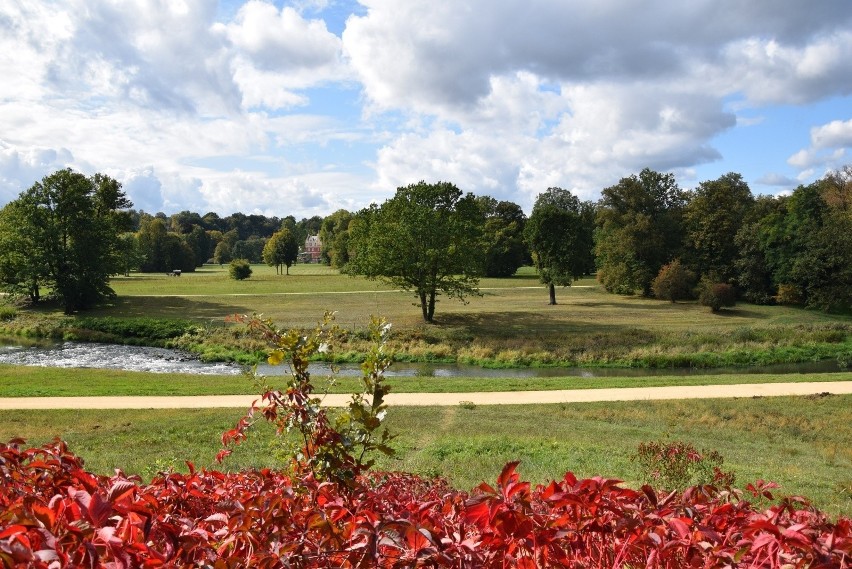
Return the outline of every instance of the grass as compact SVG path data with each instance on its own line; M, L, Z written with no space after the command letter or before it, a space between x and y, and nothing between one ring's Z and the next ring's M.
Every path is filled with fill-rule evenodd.
M0 397L83 396L146 396L235 395L256 393L251 380L241 375L222 376L183 374L162 374L116 370L36 367L4 365L0 364ZM675 385L724 385L754 383L782 383L828 381L852 381L852 372L825 374L740 374L681 376L674 375L639 377L561 377L497 378L453 377L390 377L385 380L394 393L428 392L451 393L501 391L526 391L636 387L657 387ZM334 393L352 393L360 388L359 379L354 377L337 377L329 392ZM314 377L317 387L326 386L325 378ZM284 385L284 378L271 379L273 385Z
M656 401L520 406L399 407L390 409L387 426L400 436L394 441L398 457L379 460L377 467L447 477L454 486L467 490L482 481L493 482L505 461L520 460L523 478L539 483L562 476L568 469L581 476L601 475L621 478L634 485L639 477L630 459L640 441L679 440L693 443L698 448L718 450L726 459L724 467L736 473L739 486L760 478L780 482L783 494L805 495L831 514L852 515L852 431L849 427L852 396L813 396L725 400ZM271 429L263 423L223 466L213 464L221 432L232 427L244 410L236 409L209 410L45 411L4 411L0 429L0 440L24 436L34 445L57 436L67 440L91 470L109 475L116 468L148 477L170 467L186 472L185 459L199 466L229 469L283 465Z
M412 294L393 290L384 284L338 274L334 269L317 265L294 265L289 276L276 275L271 267L255 265L253 277L243 282L230 279L225 268L207 266L178 278L155 274L135 274L110 281L119 296L113 303L90 312L87 316L123 318L184 318L203 325L203 334L185 336L171 342L202 355L203 359L248 361L258 346L223 326L226 315L261 313L287 329L313 327L327 309L337 311L337 323L344 333L338 354L340 361L356 361L364 351L363 332L372 314L384 316L393 323L395 331L390 346L402 361L451 361L491 367L545 366L694 367L746 366L831 359L852 362L852 316L834 315L792 307L744 305L715 314L693 302L674 303L608 294L591 278L582 279L573 286L558 291L558 306L547 306L547 294L531 268L523 268L514 278L481 280L482 297L471 298L467 304L441 298L434 325L423 324ZM59 318L24 310L13 322L0 323L0 332L20 334L51 327L37 318Z

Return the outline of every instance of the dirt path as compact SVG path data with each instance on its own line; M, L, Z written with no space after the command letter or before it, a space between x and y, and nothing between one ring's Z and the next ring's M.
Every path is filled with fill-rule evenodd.
M784 383L628 388L538 391L459 393L390 393L386 399L389 406L456 406L462 404L486 405L529 404L646 400L721 398L738 398L820 394L824 393L841 394L852 394L852 381L834 382ZM122 409L187 408L247 408L257 396L118 396L108 397L38 397L0 398L0 409ZM328 406L342 406L349 400L349 396L341 394L327 395L324 401Z

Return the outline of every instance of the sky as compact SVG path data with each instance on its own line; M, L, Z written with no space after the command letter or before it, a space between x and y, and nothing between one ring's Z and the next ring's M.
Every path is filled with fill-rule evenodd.
M0 207L55 170L68 167L85 174L105 173L120 181L137 209L168 214L184 211L307 217L357 209L392 198L396 188L421 181L451 181L464 191L515 202L529 213L536 196L550 187L566 188L582 199L598 200L601 190L646 167L674 174L684 190L732 171L742 174L755 194L784 194L852 161L852 3L848 0L689 0L293 0L289 1L121 0L0 0Z

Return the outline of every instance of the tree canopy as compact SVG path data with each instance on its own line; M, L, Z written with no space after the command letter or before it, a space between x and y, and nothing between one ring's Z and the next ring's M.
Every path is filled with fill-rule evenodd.
M664 264L679 256L683 241L682 214L686 196L677 185L672 174L664 174L645 168L637 175L623 178L615 185L603 190L597 213L596 248L599 281L610 292L628 295L640 290L644 295L650 295L652 282Z
M3 209L0 242L0 271L2 278L0 285L8 293L28 296L31 301L39 301L41 287L47 287L68 313L87 308L115 294L109 286L109 276L123 271L123 255L118 235L129 228L129 219L124 210L132 205L116 180L101 174L89 177L65 168L47 176L32 186Z
M556 305L555 286L568 286L585 273L589 251L592 246L592 228L586 223L587 217L583 215L583 208L579 199L568 191L560 188L550 188L538 196L525 228L525 233L541 282L549 286L550 305Z
M262 254L264 262L268 265L276 267L276 273L280 274L282 265L286 267L286 274L289 274L289 268L297 261L299 248L298 243L294 234L290 229L285 227L272 235L265 245Z
M349 227L351 256L347 265L347 272L385 281L417 295L425 322L433 322L437 297L441 294L464 301L468 296L479 294L478 285L484 261L483 250L481 246L483 215L472 194L463 194L456 186L447 182L429 184L422 182L397 189L396 195L379 206L373 206L359 212Z

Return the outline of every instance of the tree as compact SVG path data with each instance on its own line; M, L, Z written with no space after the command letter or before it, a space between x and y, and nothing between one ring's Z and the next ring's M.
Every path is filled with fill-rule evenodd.
M526 217L521 208L517 204L506 201L499 201L487 195L475 198L485 217L485 224L483 228L484 237L483 244L486 254L484 273L486 277L505 277L512 276L523 263L529 254L523 235Z
M541 282L549 286L549 305L556 305L555 285L567 286L584 274L587 252L591 247L591 231L584 229L580 200L568 191L560 188L550 188L538 196L525 229L525 233Z
M214 251L214 262L219 264L220 266L231 261L232 257L231 248L227 241L224 240L218 243Z
M280 274L282 265L286 266L287 275L289 275L289 267L298 259L298 243L293 232L285 228L273 234L264 247L263 252L263 260L267 265L276 267L276 273Z
M144 261L144 257L141 253L139 247L138 240L135 234L131 232L127 232L121 234L118 238L118 251L121 257L124 276L129 276L131 270L138 270Z
M65 168L45 177L34 184L9 205L9 213L3 216L12 224L4 228L0 258L12 259L2 265L23 269L14 274L8 269L3 270L7 292L16 293L23 289L30 290L30 298L37 300L40 295L32 287L47 286L69 314L87 308L115 294L109 286L109 276L122 271L118 235L129 227L130 217L121 211L132 206L116 180L100 174L89 177ZM26 252L26 259L16 258L15 250Z
M349 259L348 251L349 245L349 225L353 217L352 213L343 208L324 218L319 233L319 237L322 244L321 256L324 262L335 268L343 268Z
M686 230L686 249L684 256L687 263L700 277L705 276L716 282L728 282L734 280L737 274L736 262L739 257L739 250L734 237L749 217L750 211L754 204L754 199L748 186L739 173L728 173L715 180L702 182L689 196L689 200L684 213L684 222Z
M679 259L675 259L674 261L662 267L659 273L652 283L652 289L655 297L664 300L668 300L673 303L679 300L685 299L690 297L695 279L694 273L682 266Z
M381 280L417 294L424 321L433 323L436 299L441 293L464 302L467 296L480 294L477 287L482 270L484 257L481 245L481 228L484 220L472 194L464 194L450 182L431 184L421 182L397 189L396 195L379 206L372 206L360 212L350 225L350 240L352 255L347 266L347 272Z
M636 175L623 178L615 185L603 190L596 217L595 250L598 268L598 279L607 291L622 294L632 294L639 290L646 296L651 295L651 283L663 265L680 255L683 241L682 214L686 196L677 185L672 174L662 174L646 168Z

